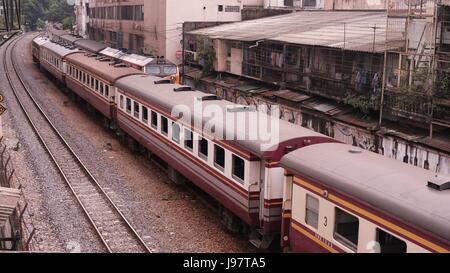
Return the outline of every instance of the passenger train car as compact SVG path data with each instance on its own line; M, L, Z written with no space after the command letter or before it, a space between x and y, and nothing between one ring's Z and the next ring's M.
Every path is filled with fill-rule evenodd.
M163 78L171 79L174 82L179 82L179 73L177 65L167 60L163 57L151 57L128 53L122 50L109 47L106 44L88 39L85 39L80 36L73 35L63 31L55 30L51 30L51 39L53 42L68 46L73 46L85 51L101 55L106 57L110 57L117 62L124 63L132 67L142 71L147 74Z
M249 231L252 244L265 249L279 235L283 249L295 252L450 252L450 189L450 178L438 177L433 173L340 143L333 139L263 113L250 106L234 104L218 97L145 74L140 70L115 64L111 59L84 51L68 49L49 42L40 47L40 57L43 67L104 116L120 136L139 146L140 150L156 155L167 163L170 178L177 182L190 181L216 200L220 207L219 212L224 224L232 231ZM269 139L251 137L260 118L279 129L269 132ZM226 114L211 121L211 116L191 114L208 112L210 108ZM50 55L51 62L57 65L47 64Z
M280 163L285 170L285 194L283 198L285 201L292 200L283 204L283 244L288 245L296 252L380 252L384 253L429 252L449 252L450 224L450 178L438 177L429 171L419 168L361 149L340 143L326 143L319 145L315 145L296 150L284 156Z

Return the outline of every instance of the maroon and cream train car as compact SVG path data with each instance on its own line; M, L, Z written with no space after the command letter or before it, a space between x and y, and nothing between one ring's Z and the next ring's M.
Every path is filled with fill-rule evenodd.
M256 137L252 139L249 135L253 125L257 123L256 117L258 112L251 108L222 100L216 96L165 82L153 76L129 76L116 81L117 91L116 101L117 107L117 123L119 128L164 160L177 171L201 188L249 226L256 229L261 229L264 236L266 232L275 233L280 231L281 217L281 204L283 180L283 171L270 173L271 167L276 168L276 163L283 154L295 148L322 142L335 141L328 138L266 114L259 114L266 117L268 122L277 121L280 128L270 135L276 137L271 144ZM201 115L197 116L191 114L200 109L201 114L213 109L225 115L213 121ZM174 109L183 110L182 118ZM264 182L266 174L271 178L269 182ZM188 118L184 112L191 113ZM223 135L229 136L224 140ZM225 133L218 137L221 132Z
M38 61L39 63L40 56L40 47L44 44L50 42L48 38L47 37L39 36L35 38L34 38L32 42L32 51L33 61L37 63Z
M40 66L46 70L51 74L59 81L62 83L65 83L66 63L66 58L72 54L79 53L81 50L68 48L57 44L52 42L43 43L40 47L40 51L39 58Z
M94 54L83 52L69 55L66 59L67 63L67 67L66 86L70 89L101 113L105 117L109 120L114 119L115 114L115 82L122 77L143 73L138 70L127 67L113 65L109 59L100 57Z
M295 252L379 252L383 253L440 252L450 252L450 178L438 177L432 172L384 157L380 155L343 144L327 143L303 148L292 152L283 157L280 164L286 169L283 218L282 244Z

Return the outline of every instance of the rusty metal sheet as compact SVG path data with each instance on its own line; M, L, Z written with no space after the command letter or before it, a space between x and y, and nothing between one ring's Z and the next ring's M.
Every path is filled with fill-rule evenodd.
M315 98L310 100L305 101L302 103L302 107L308 108L314 110L333 116L340 113L345 110L347 108L343 106L331 101L325 100L319 98Z
M301 102L311 98L311 96L297 92L296 92L289 90L278 90L280 91L275 91L273 94L273 96L279 97L283 99L295 102Z

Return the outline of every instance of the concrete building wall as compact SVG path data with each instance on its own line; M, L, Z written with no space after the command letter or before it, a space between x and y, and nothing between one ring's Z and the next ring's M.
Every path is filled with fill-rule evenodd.
M166 40L170 34L166 31L169 27L166 22L167 18L167 8L165 0L147 0L143 2L144 6L144 30L142 33L145 39L144 42L145 46L148 50L153 51L154 55L162 56L166 56Z
M217 21L222 22L241 21L241 12L243 5L242 1L236 0L193 0L189 1L167 0L166 3L167 7L166 8L166 58L171 61L178 64L181 63L181 54L176 53L182 50L182 46L181 42L182 38L182 23L188 21L214 22Z
M139 5L143 5L144 13L144 21L117 20L90 18L91 26L94 28L106 31L104 39L108 43L108 36L113 32L122 36L119 40L123 42L118 45L109 44L113 46L135 49L136 45L136 39L142 37L143 41L144 53L153 55L164 56L169 60L177 64L181 63L181 53L182 27L183 22L219 22L240 21L242 17L241 12L245 1L237 0L192 0L188 1L172 0L149 0L107 1L91 0L90 7L134 6ZM250 3L256 3L259 1L250 1Z
M88 37L87 28L87 26L89 22L88 10L89 4L89 0L77 0L75 3L75 16L76 14L75 32L79 35L80 35L84 37Z

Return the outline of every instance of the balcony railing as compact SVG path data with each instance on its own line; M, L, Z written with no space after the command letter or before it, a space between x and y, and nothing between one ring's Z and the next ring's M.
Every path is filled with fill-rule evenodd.
M398 116L414 120L427 121L431 118L432 110L433 110L431 97L423 94L417 93L406 94L404 93L389 91L385 92L385 107L388 112L395 116Z

